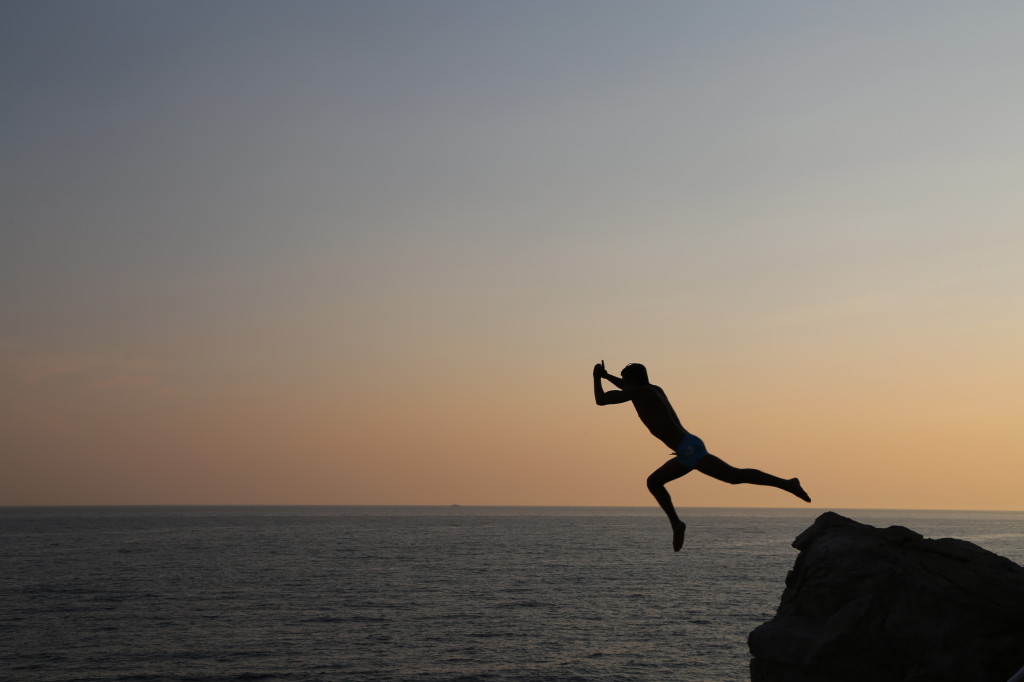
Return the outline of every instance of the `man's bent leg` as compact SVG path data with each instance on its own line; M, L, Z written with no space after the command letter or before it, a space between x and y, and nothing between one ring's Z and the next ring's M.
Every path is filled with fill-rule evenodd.
M660 467L647 478L647 487L668 517L673 529L673 547L675 551L679 551L684 541L686 524L678 517L670 496L664 485L669 482L675 480L692 471L692 469L684 465L677 459L673 458Z
M730 465L714 455L708 454L696 464L696 469L707 475L727 483L734 484L747 483L751 484L775 487L790 493L807 502L812 501L796 478L782 479L756 469L740 469Z

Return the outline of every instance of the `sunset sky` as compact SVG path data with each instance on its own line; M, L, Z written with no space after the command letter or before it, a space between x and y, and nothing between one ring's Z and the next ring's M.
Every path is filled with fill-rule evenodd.
M101 504L320 504L653 505L643 481L670 453L642 427L630 406L594 406L590 370L602 358L615 373L627 362L644 362L689 429L729 463L800 478L819 508L1024 509L1024 69L1024 4L1012 2L685 2L517 1L209 2L8 0L0 5L0 231L0 505ZM679 506L796 506L780 490L721 484L696 473L668 486Z

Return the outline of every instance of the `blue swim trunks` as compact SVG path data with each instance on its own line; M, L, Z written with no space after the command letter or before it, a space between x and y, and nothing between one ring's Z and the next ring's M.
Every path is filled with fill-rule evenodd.
M676 449L675 456L681 463L690 468L694 468L701 459L709 454L703 441L698 437L692 434L687 434L680 442Z

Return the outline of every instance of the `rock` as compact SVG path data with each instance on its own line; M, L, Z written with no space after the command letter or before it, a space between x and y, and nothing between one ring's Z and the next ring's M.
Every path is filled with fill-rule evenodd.
M1024 664L1024 567L968 542L955 539L930 539L898 525L882 530L827 511L792 543L800 552L788 577L776 616L750 633L748 643L752 655L751 678L752 682L1007 682Z

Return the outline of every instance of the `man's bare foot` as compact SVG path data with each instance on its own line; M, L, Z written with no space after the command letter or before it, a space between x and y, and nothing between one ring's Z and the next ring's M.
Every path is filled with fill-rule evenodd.
M786 488L791 493L809 503L811 500L810 496L806 493L802 487L798 478L791 478L786 482L790 485Z
M673 548L675 552L679 552L684 542L684 538L686 529L686 524L682 522L673 526Z

